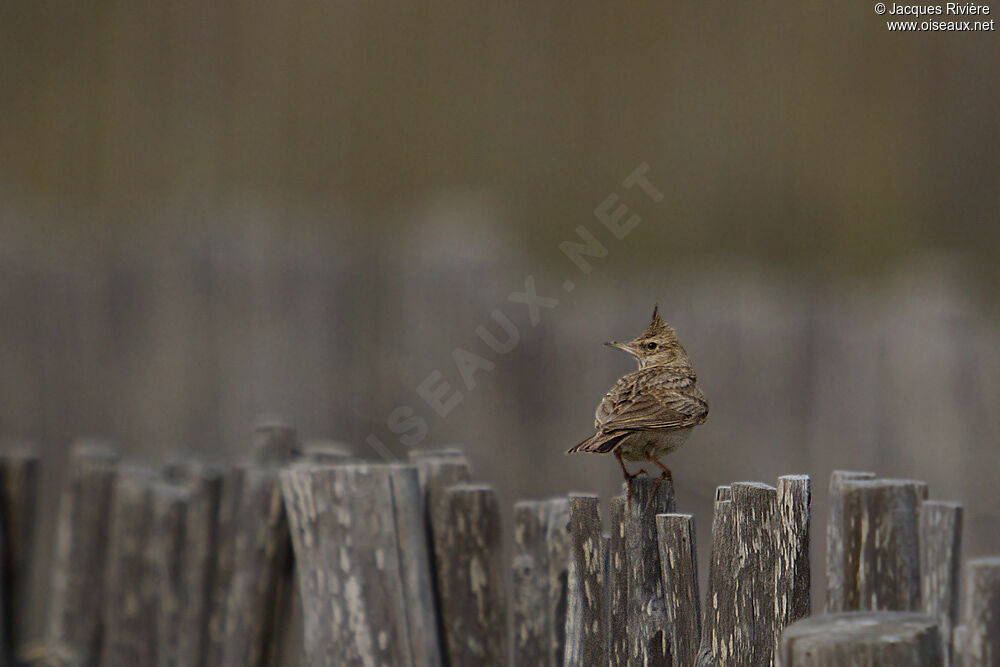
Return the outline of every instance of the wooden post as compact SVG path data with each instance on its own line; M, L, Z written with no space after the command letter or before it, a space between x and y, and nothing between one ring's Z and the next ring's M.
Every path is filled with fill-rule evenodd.
M545 541L548 512L544 501L527 500L517 502L514 507L513 526L512 597L511 609L513 629L513 665L549 665L549 640L547 619L548 579L548 549Z
M920 505L927 495L926 483L910 480L845 480L841 489L842 514L841 518L843 593L844 610L918 611L922 610L920 593L919 520Z
M788 627L783 635L779 665L783 667L839 667L843 665L861 665L883 667L940 667L942 663L940 638L933 620L921 614L883 611L879 612L852 612L815 616L800 620Z
M311 462L330 465L351 462L356 460L351 451L351 448L346 444L330 440L314 440L306 442L303 448L302 455L303 459Z
M301 450L296 429L279 416L265 416L258 419L255 424L251 441L252 455L252 460L259 465L283 465L292 461L299 457Z
M288 509L303 608L305 663L316 667L352 664L391 665L414 664L407 610L407 586L400 562L401 554L392 475L385 465L355 464L328 466L300 462L282 471L282 489ZM426 608L413 607L413 613L426 613ZM405 551L410 552L418 543L410 542ZM417 508L415 493L410 501Z
M192 461L184 461L168 465L165 470L166 477L172 482L153 485L154 536L153 541L156 576L160 583L160 614L158 620L158 661L161 666L201 665L209 645L208 629L216 544L218 506L223 477L221 469Z
M433 450L410 450L410 461L417 466L419 482L426 496L436 484L443 488L455 484L471 480L471 469L467 459L461 449L455 448L446 448Z
M751 666L771 664L775 647L774 641L777 635L774 600L776 576L775 526L777 522L777 490L769 485L753 482L738 482L731 485L735 534L734 577L737 582L733 617L726 620L732 625L727 629L734 641L730 648L731 658L720 663Z
M153 579L159 595L154 631L158 648L156 664L165 667L179 665L194 665L202 657L197 627L193 643L184 631L189 630L181 619L186 610L188 592L183 581L185 574L181 562L184 551L186 512L191 500L191 492L169 483L159 482L152 486L151 571L145 575Z
M791 623L811 614L810 596L811 576L809 557L810 543L811 481L807 475L786 475L778 478L777 491L778 514L776 518L775 552L776 559L774 599L775 626L776 632L774 639L775 651L780 644L781 631Z
M438 450L410 450L410 461L417 466L419 483L421 490L421 511L424 517L424 528L431 547L431 561L432 581L437 582L437 555L434 550L437 543L434 535L431 509L435 502L440 502L446 489L456 484L471 481L471 467L461 450L449 448ZM446 639L444 633L440 594L435 596L435 615L438 620L439 635L438 643L444 652L446 646Z
M566 636L566 666L606 665L608 660L606 655L605 574L604 570L605 558L599 511L599 498L595 495L570 494L569 498L571 555L570 564L572 575Z
M272 627L263 631L266 638L267 654L263 659L264 665L279 665L290 659L300 658L299 644L302 632L300 611L301 603L298 599L294 582L294 563L290 535L286 535L274 557L274 564L276 568L274 587L270 604L270 620ZM302 450L296 429L279 415L266 415L258 418L255 424L251 440L252 462L261 466L281 467L301 458Z
M548 612L545 620L549 624L550 652L552 664L560 665L564 662L566 641L566 623L569 595L569 564L571 556L570 515L568 498L558 497L547 500L548 511L546 540L549 552L548 557Z
M731 634L732 625L729 619L734 615L735 593L735 567L734 563L735 543L735 529L731 486L719 486L716 490L712 531L712 547L701 646L699 653L698 665L715 665L731 658L734 640Z
M674 492L672 482L651 477L638 477L628 481L628 498L625 509L625 534L628 580L627 632L628 642L628 665L670 665L669 640L666 634L668 625L664 601L655 515L674 512Z
M628 600L628 563L626 546L625 505L625 496L614 496L610 503L610 526L607 589L607 621L609 640L609 662L612 667L625 667L628 663L628 636L627 632Z
M500 514L493 488L482 485L461 484L446 489L439 501L432 505L432 519L437 565L437 581L449 665L477 665L501 667L507 664L507 628L502 567Z
M961 654L962 660L956 662L962 667L972 667L1000 665L1000 557L992 557L971 559L967 561L964 574L963 635L959 644L959 633L956 632L955 652Z
M237 518L239 514L243 483L246 468L241 465L223 469L219 492L218 506L215 518L214 531L216 536L214 556L211 568L208 619L206 630L206 645L203 663L205 667L221 667L226 643L226 619L228 599L232 581Z
M951 664L952 630L957 622L962 532L962 506L957 503L937 501L926 501L921 505L919 526L920 538L921 594L924 613L937 621L943 647L942 653L946 664Z
M698 581L696 539L694 516L689 514L661 514L656 516L663 590L673 663L677 665L695 665L701 638L701 614Z
M245 471L238 509L234 522L232 569L226 605L225 626L221 664L225 667L258 667L265 664L271 653L273 613L280 579L285 571L287 559L288 528L282 500L277 468L251 466Z
M422 502L429 532L433 530L432 521L432 509L435 502L439 502L443 497L445 490L457 484L471 481L471 468L466 458L458 450L449 449L434 451L411 451L411 460L418 468L418 478L422 491Z
M440 635L439 619L437 615L431 564L431 547L425 527L420 501L422 496L417 467L410 465L391 465L385 467L391 481L392 503L395 519L395 531L399 557L413 662L414 667L437 667L442 664L443 656L439 641Z
M151 469L123 465L119 467L115 479L112 504L108 558L105 582L105 605L103 627L102 667L131 667L157 664L156 645L156 625L159 583L154 580L153 511L152 488L158 477Z
M107 444L93 441L79 441L71 447L69 462L69 478L62 493L58 514L47 637L50 644L73 655L86 667L95 667L99 664L103 610L103 587L107 547L109 536L109 520L114 474L118 458L117 452Z
M826 569L827 583L826 612L830 613L844 611L844 551L843 524L842 520L843 510L842 491L844 483L850 480L875 479L875 474L871 472L859 472L835 470L831 475L829 486L827 533Z
M34 559L39 466L39 457L32 445L22 444L0 454L0 520L3 524L0 528L5 538L5 549L2 555L3 571L3 588L7 596L2 615L6 622L6 635L15 654L27 640L25 622L29 615L30 607L29 587Z

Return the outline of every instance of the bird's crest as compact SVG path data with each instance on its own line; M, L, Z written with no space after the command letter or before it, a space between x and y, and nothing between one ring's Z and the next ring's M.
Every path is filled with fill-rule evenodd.
M652 316L651 321L646 333L649 335L655 335L661 333L666 333L670 335L675 335L673 328L663 321L658 312L658 304L655 304Z

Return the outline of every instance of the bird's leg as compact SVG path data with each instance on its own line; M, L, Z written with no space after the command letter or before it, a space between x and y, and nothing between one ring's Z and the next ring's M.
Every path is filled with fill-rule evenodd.
M663 471L659 478L658 478L654 487L654 494L664 479L669 480L673 487L673 480L671 471L660 461L654 457L650 451L647 451L647 460L653 463Z
M633 479L646 472L644 469L640 469L639 471L634 474L630 474L625 466L620 449L616 449L614 453L616 458L620 465L624 476L627 482Z
M620 448L614 451L615 456L621 467L626 483L626 501L631 501L631 490L630 481L642 474L645 474L645 470L641 469L634 474L630 474L625 466Z

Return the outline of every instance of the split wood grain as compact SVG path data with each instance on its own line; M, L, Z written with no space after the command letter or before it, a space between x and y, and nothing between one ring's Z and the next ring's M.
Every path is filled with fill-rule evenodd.
M570 494L569 499L570 521L570 570L569 611L567 615L566 648L565 666L603 665L607 663L605 596L605 558L598 497L594 495Z
M628 481L628 490L625 508L625 535L628 581L627 627L628 665L633 666L670 664L669 638L666 633L668 625L664 602L657 530L655 518L657 514L672 513L675 508L673 484L669 481L651 477L638 477Z
M197 667L202 664L209 646L208 628L217 539L217 520L223 476L222 469L195 461L184 461L166 466L165 475L170 482L157 484L153 487L154 564L157 569L156 576L160 583L160 611L158 619L158 662L162 667L187 666Z
M420 507L424 520L424 529L431 546L431 560L432 580L436 588L438 580L437 569L438 556L435 550L437 542L434 533L431 508L442 499L446 489L454 485L470 481L472 475L471 466L461 450L454 448L431 450L410 450L410 460L417 467L419 484L421 491ZM435 593L435 615L438 620L439 632L438 643L443 652L446 644L442 619L440 595Z
M845 610L843 589L844 581L844 543L842 531L843 527L843 509L842 490L844 483L850 480L874 479L876 473L835 470L831 475L829 484L828 505L826 565L827 592L825 609L828 614Z
M701 645L698 661L699 666L714 665L731 657L733 646L733 639L729 630L729 619L734 615L735 591L735 565L734 561L735 547L735 531L732 492L730 486L721 486L716 489L712 530L712 544Z
M628 634L627 630L628 610L628 564L626 540L625 509L625 496L615 496L610 500L609 523L609 547L607 589L607 620L609 640L609 664L613 667L625 667L628 663Z
M775 526L777 522L777 491L775 487L755 482L736 482L731 485L734 529L735 528L734 578L737 583L732 616L724 619L723 634L732 638L731 649L725 659L717 655L721 665L769 665L773 660L777 630L774 601L776 576Z
M4 633L11 652L16 653L29 640L25 623L30 611L30 600L28 588L32 577L32 568L35 558L36 513L39 479L39 455L32 443L17 443L0 454L0 528L4 537L4 548L1 557L3 565L2 584L5 594L5 602L2 614L4 621Z
M157 664L157 649L156 626L159 584L155 577L153 533L153 488L158 476L150 469L123 465L118 468L115 478L111 512L102 637L102 667L128 667Z
M881 611L877 612L849 612L809 617L790 625L784 632L779 663L780 667L839 667L845 665L880 667L940 667L942 663L940 638L933 620L923 615L914 613Z
M280 580L287 568L289 535L277 468L250 466L244 472L240 497L233 527L231 572L226 601L225 625L221 664L225 667L259 667L266 664L272 652L274 636L272 626Z
M502 567L500 513L494 490L486 485L461 484L447 488L431 509L437 568L437 589L441 605L441 619L446 641L447 660L449 665L482 665L486 667L499 667L507 664L507 634L506 605Z
M922 610L919 538L919 521L920 505L927 496L927 484L911 480L876 479L844 481L840 492L842 508L840 535L842 539L842 602L845 610L918 611Z
M385 469L390 479L392 495L392 505L395 518L395 537L399 553L398 560L400 565L412 658L414 667L438 667L443 664L443 654L440 642L440 620L437 615L433 577L431 547L421 510L421 491L417 466L407 465L388 465Z
M922 503L919 520L920 544L921 591L923 612L936 620L941 637L945 664L952 664L951 651L953 629L957 622L961 564L962 506L957 503L930 500Z
M258 419L254 427L251 440L252 461L256 464L264 466L273 465L280 466L296 460L301 454L301 447L296 429L282 418L274 416L265 416Z
M542 500L517 502L514 511L514 556L512 564L512 606L514 663L547 666L561 666L564 660L569 577L568 520L568 501L564 497Z
M393 473L385 466L358 463L334 466L299 463L282 471L282 484L298 567L298 581L304 612L304 651L306 664L318 666L348 665L415 664L411 641L407 599L408 587L402 569L396 509L393 494ZM418 516L415 469L411 474L410 500ZM426 611L414 605L413 614ZM422 531L422 518L414 528Z
M694 516L689 514L661 514L656 517L663 589L673 664L680 665L694 665L697 659L701 636L701 614L698 581L695 523Z
M205 640L206 644L203 663L205 667L218 667L222 665L226 642L226 619L228 600L233 578L233 568L237 522L240 510L243 482L247 466L238 465L222 469L218 501L214 524L215 546L211 567L208 618Z
M49 644L72 655L83 667L94 667L99 664L103 610L106 557L109 538L109 520L116 467L119 457L117 451L109 443L89 440L73 443L69 456L68 478L61 496L58 512L47 634Z
M961 639L956 631L955 648L962 658L956 663L962 667L977 667L984 666L993 667L1000 664L1000 557L993 557L969 559L964 568L963 612L962 616L963 628Z
M546 621L549 625L549 633L550 641L549 650L551 663L559 666L564 662L566 642L566 621L569 603L569 571L571 555L570 517L569 500L565 497L558 497L547 500L547 507L549 514L547 521L547 531L549 580Z
M786 475L778 478L777 489L778 514L776 524L775 546L776 564L774 600L775 630L774 644L776 649L780 644L781 631L791 623L811 614L810 594L811 574L809 558L810 547L811 481L808 475Z

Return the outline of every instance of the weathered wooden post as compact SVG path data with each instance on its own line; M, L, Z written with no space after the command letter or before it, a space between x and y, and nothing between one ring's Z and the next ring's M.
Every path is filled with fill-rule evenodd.
M265 664L271 650L273 612L281 578L286 568L288 530L278 476L277 468L252 466L244 472L238 509L234 520L233 545L230 580L226 600L225 625L221 664L226 667L256 667Z
M272 662L281 652L282 635L274 626L277 613L286 617L290 609L291 546L279 479L279 467L288 464L300 454L296 429L279 418L261 418L255 426L251 442L253 462L244 472L233 533L232 571L227 592L223 645L221 664L225 667L255 667Z
M168 465L164 471L168 481L153 486L153 539L155 576L159 583L160 610L157 622L158 662L162 667L197 666L202 664L209 645L208 631L216 541L219 498L223 479L221 469L191 461L182 461Z
M956 627L954 649L959 667L1000 666L1000 557L991 557L970 559L966 563L964 571L964 584L963 607L961 633Z
M424 514L421 505L422 492L417 467L412 465L392 465L384 467L390 478L395 519L396 540L399 548L401 572L414 667L436 667L444 663L440 639L440 620L437 614L430 539L426 530Z
M628 666L670 665L670 643L667 634L668 623L664 601L657 531L655 518L657 514L671 513L675 510L673 485L670 481L649 477L638 477L628 481L628 491L625 509L625 539L628 580L627 626Z
M548 552L545 540L548 514L544 501L526 500L517 502L514 507L513 522L512 596L511 607L513 634L513 664L527 664L550 665L548 626L546 622L548 591Z
M251 440L252 459L256 464L266 466L279 466L284 465L298 458L302 452L296 429L282 418L277 416L263 416L256 421Z
M549 625L550 651L555 665L562 664L565 656L566 634L566 618L568 609L569 589L569 569L571 544L570 527L570 512L568 498L560 497L548 500L549 519L547 519L548 529L547 540L549 553L548 564L548 610L546 618Z
M952 663L951 655L952 633L957 621L961 556L962 518L962 506L956 503L929 500L922 503L919 520L920 544L921 592L923 612L936 620L943 645L942 653L946 665Z
M432 581L437 582L437 559L434 550L436 544L432 516L432 507L442 499L445 490L451 486L471 480L471 466L461 450L456 448L445 448L432 450L411 450L409 455L412 463L417 467L419 484L421 491L421 511L424 517L424 526L428 541L431 545L431 563ZM438 620L439 639L438 643L442 651L446 650L446 641L442 619L441 602L440 597L435 595L435 615Z
M109 530L109 519L115 470L119 456L109 444L93 441L80 441L73 444L69 458L69 478L64 488L59 505L47 634L47 640L53 646L73 654L84 667L95 667L99 664L104 593L103 586Z
M239 515L244 475L246 470L246 466L233 466L223 469L220 486L218 505L215 517L214 529L216 537L213 561L211 567L208 618L206 630L206 646L204 654L204 667L219 667L222 663L226 642L226 622L227 606L232 580L234 551L237 519Z
M827 613L844 611L844 570L843 504L842 493L844 483L851 480L874 479L876 473L834 470L831 475L829 484L826 563L827 592L825 609Z
M565 640L565 618L567 607L567 580L568 554L566 550L568 522L568 503L564 497L536 501L519 501L514 508L514 553L512 565L512 595L511 607L514 636L513 649L513 664L525 664L554 666L563 664Z
M732 658L721 663L753 666L770 664L773 659L777 630L774 601L776 576L775 526L777 521L777 491L775 487L755 482L736 482L731 485L735 537L734 576L737 582L735 600L730 633L734 640L730 651Z
M793 623L784 631L779 662L780 667L840 667L844 665L860 665L876 667L940 667L942 663L940 638L933 620L921 614L883 611L879 612L850 612L810 617Z
M609 650L608 654L610 667L623 667L628 665L628 635L627 631L628 609L628 563L626 543L625 508L625 496L614 496L610 502L608 574L607 579L607 618Z
M808 475L786 475L778 478L777 491L778 514L776 518L775 554L776 558L774 601L775 624L776 634L774 638L775 651L780 645L780 636L783 629L791 623L811 614L810 592L811 574L809 558L811 506L811 481Z
M115 478L110 519L110 535L105 583L105 599L101 667L134 667L138 665L157 665L156 624L159 586L155 579L153 532L153 486L158 477L151 469L123 465L118 468Z
M712 544L702 636L698 665L712 665L731 658L733 642L730 619L734 613L735 596L734 591L735 583L734 579L735 529L731 487L719 486L716 490L712 530Z
M565 658L563 665L570 666L606 665L608 661L606 654L607 638L605 603L605 555L599 510L599 498L595 495L571 494L569 498L570 522L570 564L572 570L567 614Z
M844 481L841 490L842 514L841 518L843 606L845 610L918 611L922 609L920 591L919 520L920 505L927 495L927 485L922 482L909 480L876 479Z
M438 591L449 665L478 665L499 667L507 664L507 626L502 564L500 514L493 489L484 485L461 484L445 489L442 496L431 506Z
M308 665L375 664L410 664L422 667L441 665L430 582L430 564L419 500L419 486L415 467L367 464L321 465L301 462L282 471L282 486L291 524L304 617L305 659Z
M355 459L350 447L343 443L331 440L312 440L306 442L303 447L301 458L304 460L320 464L337 464L350 462Z
M663 589L673 665L695 665L701 638L701 614L698 582L697 557L694 516L689 514L661 514L656 516Z
M32 444L21 443L0 454L0 519L5 540L5 550L2 555L3 571L3 589L7 595L6 604L2 614L6 622L6 633L12 649L16 652L28 638L24 624L29 615L30 603L27 588L30 582L35 545L37 495L38 491L39 457Z

